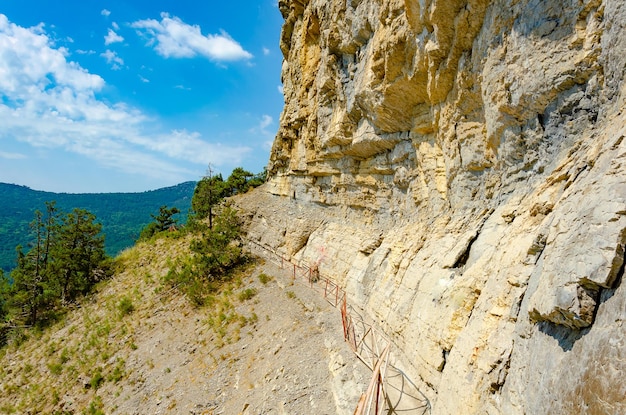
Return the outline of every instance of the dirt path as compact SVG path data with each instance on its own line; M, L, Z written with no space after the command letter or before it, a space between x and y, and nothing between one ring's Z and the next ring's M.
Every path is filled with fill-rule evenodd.
M137 347L126 359L127 372L132 373L127 380L128 387L109 391L114 395L103 399L107 407L114 408L113 413L138 414L352 414L360 395L369 380L367 369L357 360L343 340L340 312L303 284L295 282L281 269L266 262L244 280L243 288L256 290L256 295L236 306L236 313L253 321L231 335L240 339L220 346L221 339L207 327L206 317L197 314L185 304L166 304L156 310L135 334ZM257 276L262 273L274 278L263 285Z
M353 354L343 339L341 313L303 283L293 281L289 273L269 263L262 263L236 277L226 290L213 298L213 304L194 309L181 293L162 284L162 277L167 273L169 260L178 256L189 243L184 240L158 240L151 244L144 244L121 255L126 268L105 284L90 298L47 331L33 336L19 346L0 350L0 413L31 414L39 413L98 414L342 414L351 415L371 376L368 370Z

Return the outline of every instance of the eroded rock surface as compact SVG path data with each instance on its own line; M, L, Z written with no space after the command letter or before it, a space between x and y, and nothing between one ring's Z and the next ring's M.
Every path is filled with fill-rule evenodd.
M623 1L373 0L293 0L278 2L285 21L281 37L286 104L271 154L268 185L236 202L248 215L249 237L307 264L319 264L320 273L334 278L396 344L409 375L430 400L433 414L537 414L626 413L626 288L622 285L626 239L626 5Z

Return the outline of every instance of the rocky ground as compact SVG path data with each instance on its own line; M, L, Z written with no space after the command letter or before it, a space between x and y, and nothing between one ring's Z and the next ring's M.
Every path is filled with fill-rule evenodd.
M160 284L158 274L163 272L167 261L162 252L166 245L157 243L127 257L128 270L103 287L90 304L73 312L52 332L28 340L19 348L10 347L0 354L0 412L27 413L53 413L160 414L352 414L361 393L365 390L370 374L343 341L340 312L304 284L293 281L287 272L263 261L239 276L216 297L212 305L201 309L193 308L184 297ZM120 312L121 298L130 298L134 307L125 314Z
M168 304L155 311L154 321L148 321L138 334L146 339L129 357L128 366L133 371L129 379L135 386L124 391L111 402L119 408L117 412L130 414L151 413L155 414L171 412L197 414L322 414L351 413L368 378L364 367L356 360L342 339L340 313L299 282L295 284L283 271L269 264L265 264L254 271L252 275L262 273L273 276L274 280L264 285L252 276L246 281L246 287L256 288L259 292L254 298L237 306L237 312L243 315L256 315L258 320L242 329L239 340L218 348L219 340L206 329L206 323L200 319L174 312Z

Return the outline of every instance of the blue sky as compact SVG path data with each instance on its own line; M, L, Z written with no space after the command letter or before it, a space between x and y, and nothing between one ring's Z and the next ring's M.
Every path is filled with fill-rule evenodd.
M0 0L0 181L28 186L34 189L59 192L87 192L142 191L202 178L209 165L226 176L238 165L257 173L266 165L283 103L280 80L282 57L278 44L282 19L275 0L245 0L236 2L200 1L34 0Z

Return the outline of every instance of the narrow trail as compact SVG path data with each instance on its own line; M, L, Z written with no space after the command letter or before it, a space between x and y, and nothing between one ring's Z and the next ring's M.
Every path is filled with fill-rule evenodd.
M136 386L125 390L115 399L116 413L141 414L177 413L186 414L342 414L351 415L361 392L365 389L370 376L367 369L355 359L342 337L341 316L337 310L304 285L295 283L287 271L267 262L256 269L244 282L245 287L257 290L257 294L251 299L235 306L236 313L249 317L255 315L256 322L240 329L237 340L216 347L215 334L206 330L206 322L200 317L187 316L169 324L166 316L172 311L167 309L161 310L160 325L147 325L152 328L142 335L150 340L140 343L138 349L127 361L130 368L136 367L130 380ZM263 285L259 280L260 273L271 276L272 280Z
M320 275L317 267L294 263L269 248L248 240L248 247L255 253L264 257L280 269L289 273L294 282L305 285L322 297L332 306L341 310L343 337L354 353L372 373L367 390L361 395L353 415L374 415L406 413L424 415L430 413L430 403L426 397L410 379L402 369L396 365L392 351L394 347L392 342L349 303L345 291L335 283L332 277Z

